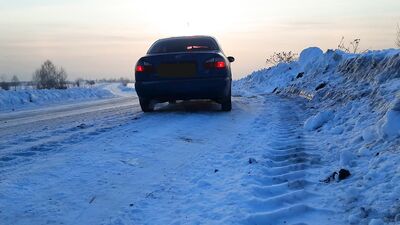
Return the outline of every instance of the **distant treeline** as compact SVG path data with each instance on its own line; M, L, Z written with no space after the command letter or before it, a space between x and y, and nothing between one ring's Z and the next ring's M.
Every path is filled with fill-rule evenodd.
M0 88L4 90L16 90L20 88L27 89L66 89L72 87L91 87L97 83L111 83L120 82L125 86L129 83L134 81L129 79L121 77L121 78L102 79L90 80L79 78L74 81L69 81L68 76L66 70L62 67L58 67L53 64L50 60L46 60L34 73L31 81L20 81L17 75L13 75L11 79L7 79L5 75L0 76Z

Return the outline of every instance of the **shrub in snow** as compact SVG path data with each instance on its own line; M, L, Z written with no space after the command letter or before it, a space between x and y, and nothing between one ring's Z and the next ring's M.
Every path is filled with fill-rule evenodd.
M345 51L343 52L350 53L358 53L359 51L359 44L360 46L361 39L357 38L350 42L348 46L345 45L345 39L343 36L338 46L338 50Z
M280 63L289 63L297 60L297 58L298 54L294 53L291 51L287 52L276 52L267 59L266 62L268 65L275 66Z
M316 115L311 117L305 122L304 127L307 131L312 131L317 129L321 127L327 122L332 119L333 119L334 115L333 111L323 111L325 112L321 112Z

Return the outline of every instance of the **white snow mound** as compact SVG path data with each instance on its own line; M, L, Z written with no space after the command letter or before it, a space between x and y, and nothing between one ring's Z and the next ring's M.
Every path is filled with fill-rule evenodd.
M302 51L300 55L299 62L299 63L303 65L307 65L307 64L315 62L316 60L322 56L323 56L323 52L320 48L316 47L311 47Z
M305 122L304 127L307 131L312 131L317 129L321 127L330 120L334 117L334 115L333 111L323 111L325 112L321 112L316 115L311 117Z

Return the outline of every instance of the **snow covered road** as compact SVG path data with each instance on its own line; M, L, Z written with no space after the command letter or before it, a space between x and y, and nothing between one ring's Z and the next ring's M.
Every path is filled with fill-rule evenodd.
M336 220L339 214L329 207L329 197L323 194L317 173L320 162L317 140L303 134L303 122L309 116L304 108L304 100L284 98L271 95L250 98L235 97L232 113L221 113L217 105L209 102L185 103L161 106L157 113L141 114L136 98L125 98L66 109L55 109L47 115L35 111L29 119L23 114L1 116L0 165L0 224L275 224L342 224Z
M48 120L70 116L78 116L84 114L93 113L100 111L107 110L118 107L131 107L136 101L137 103L136 97L121 97L114 99L98 100L79 103L62 105L53 107L46 107L39 109L27 110L16 112L8 113L4 113L0 114L0 127L3 131L3 128L10 127L15 127L15 126L39 121Z

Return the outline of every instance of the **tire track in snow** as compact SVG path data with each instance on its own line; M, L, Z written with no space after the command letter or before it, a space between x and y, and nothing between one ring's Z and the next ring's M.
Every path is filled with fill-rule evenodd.
M326 209L320 209L318 203L318 198L323 197L318 194L313 192L315 185L319 185L317 179L313 176L312 169L317 169L320 163L320 157L317 152L317 141L310 137L304 136L303 131L304 111L301 107L301 102L296 106L292 100L281 98L274 96L266 96L266 112L262 113L263 117L258 119L257 123L262 124L262 130L268 134L265 137L267 144L265 153L263 157L266 162L259 171L260 175L252 176L249 179L249 190L253 197L247 203L249 214L243 224L256 225L303 224L331 224L330 220L334 212Z

